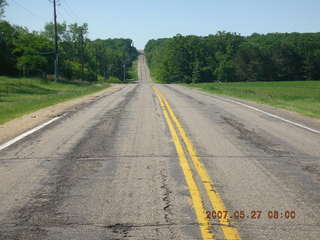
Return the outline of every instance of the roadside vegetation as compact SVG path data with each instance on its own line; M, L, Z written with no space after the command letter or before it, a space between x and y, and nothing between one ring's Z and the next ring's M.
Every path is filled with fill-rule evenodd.
M94 84L86 82L57 82L47 81L37 78L16 78L0 77L0 124L15 118L42 108L92 93L106 88L110 86L108 83L103 82Z
M224 82L255 81L288 81L311 80L320 80L320 33L284 33L254 34L245 37L235 33L219 32L217 34L204 37L196 36L183 36L179 34L172 38L167 38L155 40L150 40L147 44L144 51L154 78L163 83L186 83L213 82L217 81Z
M138 60L135 60L132 64L132 65L128 72L128 77L127 81L130 83L137 82L139 78L138 75Z
M254 34L245 37L235 33L220 32L205 37L176 35L175 37L155 40L151 40L146 44L145 53L154 81L162 83L183 83L190 87L195 87L211 93L222 94L254 101L299 112L312 117L320 117L320 33L284 33Z
M90 82L94 82L103 79L107 80L110 76L122 79L124 69L128 70L138 55L138 51L133 45L133 41L129 39L118 38L114 39L100 39L92 40L88 38L89 27L87 23L80 25L77 23L68 24L65 22L57 24L58 56L59 77L63 80L80 80ZM29 31L26 27L13 25L4 20L5 7L9 4L7 0L0 0L0 75L4 75L14 77L39 77L52 80L54 71L55 53L55 44L54 23L47 23L42 31Z
M77 23L68 25L66 23L58 24L59 40L59 75L60 79L77 80L95 82L101 79L108 80L111 76L123 80L123 71L130 68L138 54L137 50L133 47L131 39L101 39L91 40L87 38L88 28L88 24L78 25ZM54 66L54 28L52 23L46 24L43 31L39 32L31 32L27 29L19 26L12 25L5 21L0 21L0 75L4 75L18 77L32 77L37 76L46 79L53 80Z
M42 31L31 31L24 27L11 24L4 20L5 8L9 2L5 0L0 0L0 123L1 123L47 106L85 95L108 87L112 83L123 83L123 75L133 75L132 64L138 56L138 52L131 39L100 39L92 40L88 38L89 26L85 23L81 25L74 23L70 24L64 23L58 23L57 28L58 32L59 60L58 64L59 70L59 76L58 81L54 81L54 64L55 60L54 23L47 23Z
M219 94L240 98L257 102L298 112L308 116L320 118L320 81L287 81L285 82L249 82L227 83L209 83L185 84L185 86L196 88L210 93Z

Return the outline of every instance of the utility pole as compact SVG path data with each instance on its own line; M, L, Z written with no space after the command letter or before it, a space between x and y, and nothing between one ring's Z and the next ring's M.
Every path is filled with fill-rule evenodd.
M56 5L56 0L53 0L54 10L54 23L55 39L55 53L54 70L55 81L59 80L58 79L58 39L57 22Z
M98 47L99 46L95 45L95 53L96 67L96 80L98 80L98 75L100 68L99 70L100 65L98 59Z
M84 74L84 38L83 33L83 29L81 26L80 30L80 34L81 48L81 80L83 80Z
M126 65L124 62L123 67L123 82L127 81L126 80Z

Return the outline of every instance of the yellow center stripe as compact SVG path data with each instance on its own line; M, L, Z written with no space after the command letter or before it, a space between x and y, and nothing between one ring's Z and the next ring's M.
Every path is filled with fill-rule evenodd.
M158 89L157 91L164 103L179 132L185 144L193 163L198 174L204 186L207 193L209 199L213 208L216 212L221 211L227 211L221 198L217 192L214 188L214 185L212 180L203 165L200 159L197 155L196 151L194 147L183 128L180 122L177 118L172 109L170 105L161 92ZM239 240L241 239L237 229L231 226L227 218L220 218L219 221L221 225L222 230L226 239L229 240Z
M199 190L193 177L192 172L189 165L187 160L181 143L175 129L172 121L170 118L163 101L158 92L156 88L153 88L159 100L162 109L171 134L172 138L174 142L179 159L179 162L185 177L186 182L188 186L196 216L199 224L201 235L204 240L214 240L214 234L212 233L210 223L206 216L205 211Z

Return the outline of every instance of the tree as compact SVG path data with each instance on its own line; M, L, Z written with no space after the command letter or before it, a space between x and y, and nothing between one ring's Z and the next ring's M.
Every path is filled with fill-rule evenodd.
M17 29L9 24L8 22L4 21L0 21L0 74L11 75L15 75L13 74L17 71L16 66L16 57L13 52L15 45L14 43L16 35L18 34L18 29Z
M218 81L225 82L229 82L236 81L235 69L234 64L232 60L227 60L225 59L220 62L218 66L215 70L215 74Z
M211 82L216 80L223 81L276 81L299 80L307 79L310 80L320 80L319 70L320 66L320 33L289 33L253 34L247 37L243 37L236 33L218 32L217 34L204 37L175 35L175 37L155 40L150 40L147 44L145 50L146 57L153 75L160 81L167 83L176 82L182 82L186 83L195 82L199 79L202 81Z
M192 83L198 83L200 80L200 66L198 61L196 61L193 68L192 77Z
M15 41L16 48L15 46L14 52L17 56L17 68L25 75L36 75L41 74L42 76L49 72L51 67L52 59L53 46L49 39L42 35L36 32L28 33L21 34Z
M57 23L57 25L58 41L70 40L69 39L69 34L67 30L67 25L64 21L64 23ZM54 41L55 33L54 29L54 25L51 21L51 23L47 23L44 28L43 34Z
M0 0L0 21L4 15L5 8L7 5L7 4L6 0Z
M88 28L88 24L82 24L84 25L60 23L58 27L60 76L69 79L81 79L85 81L96 81L99 79L114 77L122 79L123 73L123 63L127 65L126 72L137 57L138 53L131 39L99 39L92 41L87 38ZM12 25L5 21L0 21L0 75L14 75L45 76L53 73L54 53L54 36L53 23L46 23L44 31L40 32L35 31L31 32L27 29L22 27Z
M317 50L308 54L304 62L304 65L305 79L311 79L320 80L320 70L319 72L320 66L320 49L317 49Z

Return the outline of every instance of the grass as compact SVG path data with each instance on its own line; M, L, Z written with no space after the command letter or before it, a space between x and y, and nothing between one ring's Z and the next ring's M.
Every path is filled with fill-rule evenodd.
M106 83L92 84L86 83L64 82L66 83L46 81L35 78L9 78L0 76L0 124L4 123L10 120L45 107L52 105L82 96L104 89L110 86L110 85Z
M284 82L250 82L228 83L209 83L187 84L183 84L186 86L199 89L209 93L225 95L239 98L254 101L258 103L266 104L285 109L298 112L304 115L313 117L320 118L320 81L288 81Z

